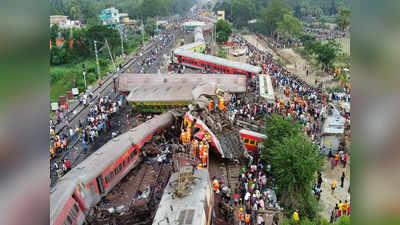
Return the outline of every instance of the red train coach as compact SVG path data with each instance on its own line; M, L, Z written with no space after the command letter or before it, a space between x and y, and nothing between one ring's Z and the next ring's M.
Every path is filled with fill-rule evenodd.
M130 170L134 168L141 162L142 156L140 149L156 133L171 126L174 120L173 114L169 112L158 116L119 136L108 142L65 175L56 185L51 191L50 198L50 225L79 225L86 224L84 214L88 210L93 206L117 184Z
M244 129L240 129L239 132L240 136L242 139L248 151L256 151L258 147L258 143L262 143L267 137L266 135L252 131Z
M178 48L173 51L173 62L179 64L185 65L185 66L197 69L213 71L220 73L229 74L242 74L247 76L245 77L251 78L255 75L259 74L261 71L261 67L253 66L249 64L229 60L209 55L188 51L181 48Z
M253 76L258 74L261 72L261 68L257 66L253 66L249 64L229 60L222 58L217 57L194 52L189 50L193 47L199 44L204 43L203 32L207 31L208 33L212 28L212 26L205 26L201 28L196 28L195 33L195 43L187 44L177 48L173 51L172 58L173 63L178 64L197 69L209 71L213 71L218 73L229 74L239 74L246 75L247 78L253 78Z

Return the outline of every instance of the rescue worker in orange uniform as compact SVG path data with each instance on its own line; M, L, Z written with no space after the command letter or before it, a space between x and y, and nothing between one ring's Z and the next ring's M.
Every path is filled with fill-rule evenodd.
M244 221L243 208L240 208L238 213L238 217L239 225L241 225Z
M250 225L250 214L246 213L245 216L244 221L246 225Z
M181 133L180 137L182 142L182 144L186 144L186 135L184 129L181 129Z
M194 138L192 142L193 148L193 154L196 159L196 153L198 142L198 141Z
M216 193L218 194L219 192L219 184L218 180L214 177L212 184Z
M203 146L204 150L203 148L202 163L203 167L206 167L207 166L207 162L208 154L209 146L207 142L205 142L205 144Z
M187 143L191 142L191 129L189 125L186 129L186 141Z
M202 141L200 141L199 146L199 157L201 158L203 156L204 152L204 145Z
M213 100L210 100L210 101L208 105L208 110L211 112L213 108Z
M57 153L60 153L61 151L61 146L59 138L58 137L57 141L54 142L54 146Z
M221 97L219 97L219 108L220 110L225 112L226 110L224 104L224 99Z
M202 159L202 164L203 168L206 168L207 166L207 162L208 152L206 151L204 151Z
M55 154L54 149L50 144L50 146L49 150L51 159L54 159L55 158Z

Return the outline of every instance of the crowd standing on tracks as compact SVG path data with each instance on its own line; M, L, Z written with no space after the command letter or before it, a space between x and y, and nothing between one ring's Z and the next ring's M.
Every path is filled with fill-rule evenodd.
M234 35L234 42L243 48L247 46L249 58L248 62L253 65L257 65L263 67L263 73L270 75L273 86L280 94L276 96L273 103L265 101L257 96L242 98L238 98L232 96L231 102L227 104L228 112L233 114L233 118L241 120L255 121L262 126L264 115L270 116L273 112L287 117L291 117L303 124L305 134L321 149L320 144L321 130L323 121L322 110L331 102L350 102L350 89L346 87L346 91L342 93L337 92L327 93L323 92L321 87L317 82L313 85L307 83L273 61L271 53L263 52L256 48L238 35ZM247 168L243 168L241 172L240 185L235 187L234 196L234 204L239 204L241 208L238 212L238 216L239 224L250 224L246 218L248 214L251 221L257 221L262 224L257 215L253 213L259 209L268 206L275 206L276 202L272 202L265 194L265 187L267 179L262 171L263 164L257 155L254 158L256 163ZM338 153L334 154L330 153L327 157L331 158L333 167L336 166L339 159L345 167L349 153L344 152L344 143L341 143ZM341 202L336 205L332 212L333 220L337 218L350 208L349 203L345 199L346 206ZM256 76L248 81L248 90L252 92L257 89L258 77ZM346 119L346 134L349 134L350 124L350 113L343 110L339 113ZM317 199L319 200L321 195L321 174L319 174L318 184L313 189ZM220 188L221 183L213 182L216 193ZM342 187L343 187L344 173L340 178Z
M65 132L60 134L54 134L54 122L50 119L50 158L55 162L51 165L52 171L56 172L57 176L60 178L71 169L71 160L64 157L67 153L73 147L81 142L83 153L86 154L89 146L94 144L98 136L111 130L111 119L116 112L118 112L123 103L123 96L121 95L114 101L115 93L109 93L97 99L97 101L90 106L89 111L85 120L79 120L78 126L74 127L67 122ZM86 101L86 103L82 102L82 104L88 104Z

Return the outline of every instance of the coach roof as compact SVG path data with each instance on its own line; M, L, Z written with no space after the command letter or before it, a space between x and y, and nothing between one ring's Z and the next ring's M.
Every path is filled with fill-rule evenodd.
M252 66L252 65L235 61L233 61L221 58L209 55L202 54L189 51L185 50L181 48L178 48L174 50L174 54L180 55L186 57L194 58L200 60L205 61L216 64L231 67L249 72L253 73L257 73L257 74L261 72L261 68L256 66Z

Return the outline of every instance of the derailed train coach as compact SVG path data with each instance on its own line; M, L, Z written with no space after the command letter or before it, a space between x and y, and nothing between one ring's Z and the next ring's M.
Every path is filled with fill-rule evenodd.
M195 42L179 47L173 51L172 58L173 63L182 65L196 69L226 74L240 74L244 75L248 78L253 78L253 76L257 75L261 72L261 68L257 66L253 66L249 64L229 60L209 55L201 54L199 50L198 52L199 46L205 46L205 44L202 32L206 29L208 32L209 27L199 27L195 31Z
M90 208L97 204L115 185L142 161L142 154L141 149L143 145L151 139L153 135L172 126L175 120L174 116L171 112L167 112L152 119L142 124L111 140L66 174L56 185L51 191L50 196L50 225L78 225L87 224L85 215L89 212Z
M193 170L189 167L183 167L179 172L172 174L165 189L153 222L153 225L167 225L174 224L197 225L210 225L215 217L214 213L214 195L208 171L207 169L199 169ZM179 182L185 183L185 190L188 192L180 196L177 194L177 187ZM188 177L192 177L193 182L181 182Z

